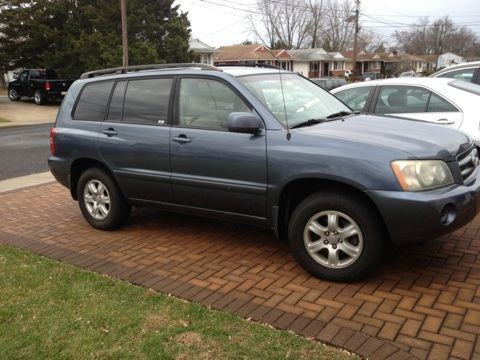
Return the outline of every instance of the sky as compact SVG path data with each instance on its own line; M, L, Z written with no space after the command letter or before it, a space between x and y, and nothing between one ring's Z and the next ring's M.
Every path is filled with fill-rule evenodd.
M392 35L395 30L405 30L407 25L415 21L420 17L427 16L432 20L448 15L455 24L467 26L480 36L480 8L479 0L361 0L361 10L360 23L362 27L376 33L389 45L395 45ZM246 40L257 41L249 29L249 16L255 16L255 0L176 0L174 4L179 4L182 11L187 12L191 25L193 38L198 38L209 45L214 47L237 44Z

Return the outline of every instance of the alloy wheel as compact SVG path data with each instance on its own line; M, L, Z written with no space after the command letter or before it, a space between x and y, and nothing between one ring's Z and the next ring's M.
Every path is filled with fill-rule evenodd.
M88 212L94 219L99 220L103 220L109 215L111 207L111 202L110 195L106 187L103 183L95 179L91 179L93 180L88 181L84 188L83 197L86 208Z
M363 238L361 230L357 223L349 216L341 212L330 210L316 213L307 223L305 227L303 236L305 248L310 256L318 263L328 268L334 269L338 269L347 267L354 263L360 257L363 247Z

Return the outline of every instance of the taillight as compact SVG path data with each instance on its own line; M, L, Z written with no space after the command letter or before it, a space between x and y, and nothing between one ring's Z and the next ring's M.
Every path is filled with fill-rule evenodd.
M47 91L50 91L51 90L51 86L49 82L47 81L44 85L44 89Z
M52 128L50 131L50 149L51 155L55 155L55 142L56 132L56 128Z

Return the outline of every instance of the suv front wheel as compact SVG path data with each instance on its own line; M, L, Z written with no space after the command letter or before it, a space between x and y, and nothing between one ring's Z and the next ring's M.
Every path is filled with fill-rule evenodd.
M292 215L289 226L289 243L299 263L312 274L324 279L334 281L354 281L364 277L373 270L380 260L384 245L384 233L382 225L375 213L357 197L338 192L318 192L308 197L299 204Z
M126 223L130 214L131 208L122 195L112 178L103 170L99 168L90 168L84 172L80 177L77 188L77 197L82 214L89 224L98 229L105 230L112 230L118 228Z

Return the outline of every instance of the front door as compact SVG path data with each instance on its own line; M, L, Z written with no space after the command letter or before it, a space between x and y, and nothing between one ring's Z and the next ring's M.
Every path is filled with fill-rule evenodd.
M231 112L252 112L250 106L227 84L212 78L193 77L191 78L182 78L177 90L178 98L176 116L176 125L172 128L170 142L171 152L172 183L175 202L181 205L196 208L212 210L261 218L266 218L267 172L265 131L258 135L228 132L227 117Z
M155 78L142 78L118 81L113 92L106 120L102 123L97 140L100 154L104 160L113 171L125 196L130 199L160 202L171 202L172 198L170 179L170 166L169 151L170 129L168 122L170 98L174 80L172 77L157 77Z

